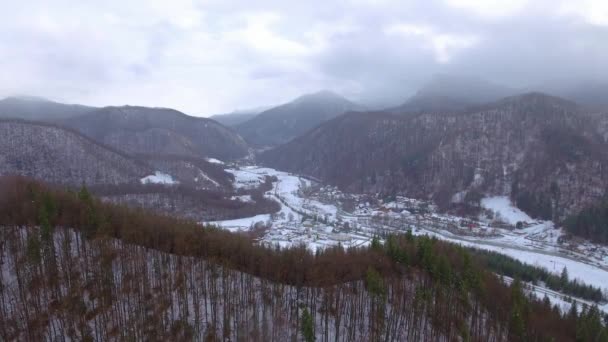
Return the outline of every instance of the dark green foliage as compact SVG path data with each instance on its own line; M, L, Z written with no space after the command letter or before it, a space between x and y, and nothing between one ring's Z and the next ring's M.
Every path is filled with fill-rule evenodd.
M371 244L371 248L375 250L380 250L382 248L382 244L380 242L379 237L376 236L372 238Z
M599 243L608 244L608 200L604 200L599 204L585 208L579 214L571 216L564 221L564 226L569 233L586 238Z
M374 296L378 298L383 299L386 294L386 290L383 282L382 277L377 271L372 268L368 268L366 275L365 282L367 290Z
M552 201L550 196L546 194L542 193L533 193L526 191L522 191L517 193L515 197L515 202L518 208L530 215L531 217L546 220L550 220L553 218L553 214Z
M102 222L102 217L95 205L95 201L85 185L83 184L78 194L78 198L82 204L81 218L82 216L82 231L85 238L91 238L95 236L97 232L101 228Z
M604 342L608 341L608 331L603 325L600 312L597 306L594 305L590 308L584 307L577 322L576 331L576 341L585 341Z
M301 331L303 338L305 342L314 342L315 340L314 327L314 323L313 318L307 308L304 308L301 319L302 320L301 327Z
M467 192L464 199L464 202L469 205L474 206L479 206L482 198L483 198L483 194L478 190L474 189L472 190Z
M40 241L36 235L32 235L28 237L27 244L27 256L28 262L32 265L36 265L40 263L41 259L40 245Z
M568 272L566 267L564 267L560 276L560 285L562 286L566 286L569 282L569 277Z
M521 282L516 278L511 285L511 291L512 305L509 329L509 339L512 341L526 341L526 331L525 327L526 315L526 307L527 303L521 286Z

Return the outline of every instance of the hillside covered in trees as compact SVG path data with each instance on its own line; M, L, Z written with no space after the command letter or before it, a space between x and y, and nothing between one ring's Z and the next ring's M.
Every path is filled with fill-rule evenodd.
M571 234L584 237L600 243L608 244L608 199L604 199L602 202L584 209L579 213L568 218L564 223L564 225Z
M72 130L50 124L30 122L20 120L2 119L0 123L0 175L18 174L43 180L50 183L79 186L83 183L90 184L115 184L136 183L143 177L151 173L152 169L146 164L122 152L98 143Z
M123 106L121 107L104 107L79 116L69 118L62 121L64 125L73 128L97 141L132 154L146 154L155 157L169 155L187 157L211 157L223 160L230 160L246 156L248 152L248 147L244 140L234 131L210 119L190 116L176 110L164 108L152 108L136 106Z
M329 121L286 144L264 152L257 157L261 162L272 167L313 176L347 191L393 196L397 195L432 200L444 209L460 204L458 199L470 199L473 206L479 207L479 200L485 196L508 196L533 218L550 219L560 222L570 215L598 202L604 195L608 186L607 113L588 110L569 101L539 93L528 93L458 111L391 114L383 112L349 113Z
M603 314L595 307L575 308L565 314L549 303L529 297L518 279L508 286L466 249L425 237L415 237L410 234L387 237L385 244L375 239L370 246L345 250L340 247L325 249L313 254L304 248L280 249L255 245L248 236L235 234L186 221L104 203L92 197L85 187L77 192L66 192L21 178L5 177L0 179L0 272L0 337L5 340L52 340L61 337L77 340L238 340L271 341L299 340L374 341L433 340L510 341L608 341Z

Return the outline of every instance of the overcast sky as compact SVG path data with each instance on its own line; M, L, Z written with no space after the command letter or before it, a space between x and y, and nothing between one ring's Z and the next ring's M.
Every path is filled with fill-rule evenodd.
M395 0L308 1L152 0L38 0L3 1L0 16L0 97L16 94L43 96L57 101L95 105L113 105L132 104L170 107L201 116L284 102L301 94L328 88L358 101L402 101L435 73L455 73L476 76L515 87L528 86L556 79L608 79L608 0L503 0L443 0L417 1Z

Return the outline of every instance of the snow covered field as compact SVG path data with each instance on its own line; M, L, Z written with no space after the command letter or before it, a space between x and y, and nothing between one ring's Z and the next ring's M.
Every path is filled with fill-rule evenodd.
M514 206L507 197L491 197L482 200L482 206L493 211L498 218L508 224L512 228L498 228L483 220L471 223L469 219L438 213L433 210L423 214L410 212L406 207L421 205L420 201L403 198L396 202L384 203L380 208L368 203L360 205L354 212L344 212L339 205L320 201L318 197L304 192L314 182L299 176L269 168L248 166L238 169L226 169L235 176L235 188L254 188L263 182L266 176L276 176L277 180L265 195L274 199L282 205L278 213L234 220L211 222L233 231L246 231L259 222L269 226L260 242L272 245L288 246L304 244L313 250L339 244L347 247L366 245L381 230L385 232L401 232L414 227L414 234L421 235L425 234L466 246L498 252L532 265L543 267L557 275L566 267L572 279L576 278L586 283L608 290L608 248L588 243L573 246L560 244L558 240L564 234L560 229L556 229L551 221L539 221L532 219ZM517 222L525 222L524 229L514 229ZM468 228L462 228L464 222L468 222Z
M170 175L159 171L156 171L154 175L150 175L145 177L140 180L142 184L160 184L171 185L179 183Z
M509 198L505 196L496 196L494 197L483 198L481 201L481 206L487 209L493 210L495 212L499 213L500 217L505 221L513 225L517 224L519 222L530 222L535 221L525 213L519 209L513 206Z
M210 163L218 164L223 165L224 163L223 161L213 158L206 158L206 161Z

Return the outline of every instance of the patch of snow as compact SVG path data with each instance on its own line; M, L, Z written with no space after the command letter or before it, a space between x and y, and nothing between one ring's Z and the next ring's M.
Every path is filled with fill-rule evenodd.
M225 163L222 161L218 159L212 158L205 158L207 162L211 163L216 164L224 165Z
M234 169L226 169L226 171L233 174L235 178L234 181L234 188L240 188L251 189L257 187L264 182L265 177L263 175L249 171L247 168L246 168L236 170Z
M524 222L530 222L535 221L525 213L519 209L514 206L508 197L504 196L496 196L494 197L489 197L481 199L481 206L484 208L489 209L500 214L500 217L507 223L514 225L519 221Z
M454 194L451 199L451 203L460 203L464 202L464 199L467 193L467 191L461 191Z
M249 230L249 228L259 222L263 222L264 223L270 220L270 214L262 214L251 217L248 217L239 219L219 221L212 221L207 223L216 225L228 230L233 231Z
M171 185L178 184L179 182L173 179L174 178L170 175L159 171L155 171L155 174L144 177L139 180L143 184L160 184Z
M207 180L208 181L216 186L218 186L219 188L220 184L218 182L211 178L207 175L201 171L200 170L199 175L201 177L196 177L195 180L197 182L201 179Z
M231 199L234 200L238 200L242 202L254 202L251 196L252 195L241 195L239 196L232 196Z

